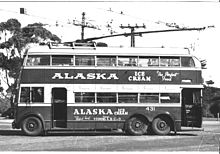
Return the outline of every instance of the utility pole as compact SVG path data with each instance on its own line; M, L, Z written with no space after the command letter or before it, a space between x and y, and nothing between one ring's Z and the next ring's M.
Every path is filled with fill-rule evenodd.
M26 16L27 13L26 8L20 8L20 14L25 14Z
M85 12L82 13L82 17L81 30L81 40L84 40L84 35L85 21Z
M95 26L90 24L85 21L86 20L85 17L85 12L83 12L82 15L82 20L80 24L76 23L74 19L73 21L73 25L77 26L81 26L81 40L84 40L84 33L85 35L84 29L87 28L99 29Z
M146 27L143 23L143 26L138 26L137 24L134 26L130 26L128 23L128 26L122 26L121 24L120 28L124 29L125 28L129 28L131 30L130 34L129 34L124 36L129 36L130 35L131 37L131 47L135 47L135 36L142 36L142 34L141 33L137 34L135 34L135 29L140 28L146 28Z

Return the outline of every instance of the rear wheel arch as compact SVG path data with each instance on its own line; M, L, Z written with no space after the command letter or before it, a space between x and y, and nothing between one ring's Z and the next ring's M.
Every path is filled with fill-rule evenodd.
M142 118L145 122L149 123L149 121L148 117L145 116L141 114L133 114L133 115L129 117L129 119L133 117L135 117Z

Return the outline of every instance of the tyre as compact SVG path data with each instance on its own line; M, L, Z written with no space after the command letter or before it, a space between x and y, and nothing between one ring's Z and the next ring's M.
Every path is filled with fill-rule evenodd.
M146 120L143 118L137 117L134 117L130 118L127 122L126 132L127 132L132 135L142 135L146 133L147 131L148 126Z
M169 119L167 118L157 117L159 118L154 119L152 123L152 128L155 134L160 135L165 135L169 134L169 133L171 129L171 125L169 124L171 124Z
M31 136L35 136L40 135L43 131L43 129L42 124L40 119L36 117L27 117L27 118L23 120L22 125L21 127L23 132L27 135Z

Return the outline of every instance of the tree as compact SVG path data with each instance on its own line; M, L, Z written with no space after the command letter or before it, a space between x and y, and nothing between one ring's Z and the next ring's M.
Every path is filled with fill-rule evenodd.
M203 90L203 115L207 117L211 116L213 116L211 117L216 116L217 111L220 112L220 88L213 87L207 86L205 86Z
M0 59L1 60L0 67L1 68L6 71L6 81L10 91L13 93L17 92L16 91L16 86L19 75L20 69L23 62L23 56L22 56L24 52L28 47L29 44L34 43L39 43L42 41L47 41L49 40L56 41L60 42L62 40L60 38L43 27L44 26L42 23L38 23L30 24L22 28L20 22L16 19L10 19L5 22L1 22L0 25L0 36L4 35L4 39L2 43L0 43L0 49L4 49L6 54L1 54ZM15 82L11 84L10 82L9 84L9 78L14 78ZM5 37L7 36L8 38ZM2 36L1 39L3 38Z
M220 113L220 100L216 101L210 106L210 112L215 116L213 117L217 117L217 113Z

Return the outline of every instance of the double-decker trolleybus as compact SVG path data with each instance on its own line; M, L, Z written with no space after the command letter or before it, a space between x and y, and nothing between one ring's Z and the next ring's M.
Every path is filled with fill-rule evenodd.
M53 44L31 48L26 54L23 67L22 67L18 93L15 100L15 118L13 124L13 128L20 129L27 135L37 135L44 134L48 132L59 131L98 130L109 130L120 129L129 134L136 135L142 135L152 131L156 134L161 135L165 135L171 132L176 132L181 130L181 126L201 127L202 123L202 111L201 107L202 101L202 92L203 84L200 61L189 53L188 49L170 48L123 48L95 47L95 44L82 44L72 43L71 45L59 44Z

